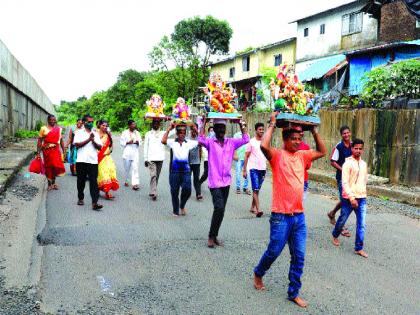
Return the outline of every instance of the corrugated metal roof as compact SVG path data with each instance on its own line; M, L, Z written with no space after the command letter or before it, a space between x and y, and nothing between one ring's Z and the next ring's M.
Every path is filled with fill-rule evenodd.
M397 47L414 45L415 46L420 46L420 40L414 40L410 41L403 41L388 43L363 48L346 52L345 54L349 56L358 54L362 54L367 53L373 51Z
M328 72L346 59L345 55L339 54L340 55L329 56L331 57L324 58L318 61L316 61L307 68L298 74L299 79L302 81L309 81L313 79L317 79L322 77Z

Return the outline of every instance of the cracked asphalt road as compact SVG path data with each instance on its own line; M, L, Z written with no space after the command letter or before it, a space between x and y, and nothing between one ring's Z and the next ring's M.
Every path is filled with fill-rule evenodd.
M102 213L90 210L90 197L86 186L86 206L77 206L76 178L67 176L59 180L60 190L49 192L47 202L47 225L41 236L44 249L41 284L42 311L54 314L298 314L420 314L420 302L417 295L420 290L420 244L419 221L393 212L391 207L388 211L369 213L369 199L365 243L369 258L364 259L353 254L354 235L349 239L342 239L342 247L336 248L331 243L331 227L325 214L336 203L331 197L311 193L306 203L306 217L308 229L307 252L301 294L309 303L308 310L302 310L287 300L287 277L290 257L287 247L265 277L266 292L256 292L252 285L252 270L267 246L269 232L268 214L257 220L249 214L250 196L238 195L231 189L220 237L225 241L225 248L210 249L205 246L212 210L210 192L203 186L204 202L197 202L193 196L187 204L188 216L176 218L172 217L168 178L168 163L164 163L159 186L159 198L155 203L148 198L148 175L141 159L140 165L141 189L136 192L124 186L116 192L114 201L99 200L104 206ZM271 185L269 177L261 190L261 205L267 214L271 197ZM124 180L120 147L116 147L112 155L117 165L120 183ZM348 225L353 235L355 222L353 214ZM104 278L106 283L101 285L100 277Z

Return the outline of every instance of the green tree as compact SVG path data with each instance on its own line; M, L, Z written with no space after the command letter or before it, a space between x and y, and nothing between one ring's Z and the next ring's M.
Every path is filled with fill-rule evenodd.
M176 24L174 31L170 36L164 36L158 44L154 46L149 55L152 68L165 72L176 84L178 95L187 98L197 92L198 87L205 82L208 76L208 71L209 61L212 56L227 54L229 50L229 44L233 32L228 23L225 21L218 20L210 16L204 18L196 17L183 20Z

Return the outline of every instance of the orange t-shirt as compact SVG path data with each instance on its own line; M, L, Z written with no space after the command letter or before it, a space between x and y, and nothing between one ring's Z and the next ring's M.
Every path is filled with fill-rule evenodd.
M302 200L303 199L304 185L304 177L305 169L310 163L312 159L312 150L298 151L294 153L289 152L283 149L279 150L277 149L272 152L272 157L270 161L272 172L273 183L272 202L272 212L277 213L289 214L294 213L299 213L304 211Z

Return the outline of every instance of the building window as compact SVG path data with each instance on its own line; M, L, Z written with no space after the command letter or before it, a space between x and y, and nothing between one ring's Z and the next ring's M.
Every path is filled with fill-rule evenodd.
M275 55L274 58L274 66L279 66L282 62L282 54L277 54L279 55Z
M342 16L342 35L347 35L360 32L362 31L362 25L363 17L362 12L354 12L356 13L347 14Z
M304 37L308 37L309 33L309 29L307 28L305 28L304 31Z
M235 76L235 67L231 67L229 70L229 77L232 78Z
M420 28L420 19L417 19L416 22L416 28Z
M320 34L325 34L325 24L321 24L320 27Z
M250 70L250 57L249 55L247 56L242 58L242 65L243 71L247 71L246 72Z

